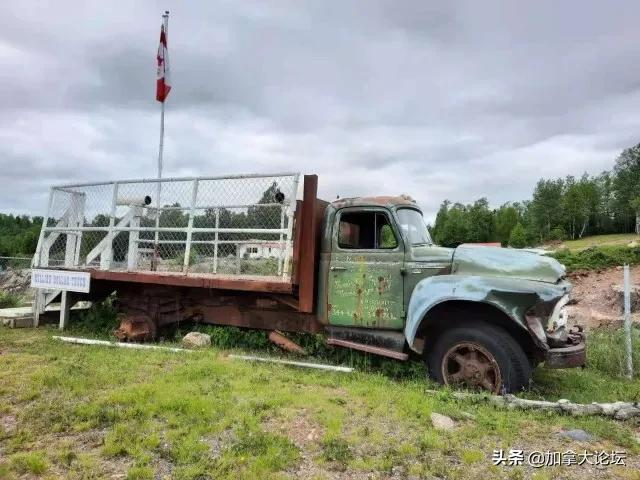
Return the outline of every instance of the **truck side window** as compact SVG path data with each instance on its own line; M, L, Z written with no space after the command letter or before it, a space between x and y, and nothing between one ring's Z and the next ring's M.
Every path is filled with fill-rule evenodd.
M385 214L377 212L347 212L340 215L340 219L338 237L338 244L340 248L347 249L392 249L397 247L397 240L390 224L388 218Z

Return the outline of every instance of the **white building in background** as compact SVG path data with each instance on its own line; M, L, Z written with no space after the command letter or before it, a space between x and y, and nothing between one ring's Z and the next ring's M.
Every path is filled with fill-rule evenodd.
M277 241L272 241L250 240L245 243L239 245L239 256L242 258L258 259L263 258L279 258L281 254L281 243Z

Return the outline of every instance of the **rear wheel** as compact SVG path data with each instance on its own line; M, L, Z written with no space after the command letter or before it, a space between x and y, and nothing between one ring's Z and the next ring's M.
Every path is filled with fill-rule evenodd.
M476 390L483 390L495 393L505 393L517 391L527 386L531 375L531 368L529 360L521 347L507 331L495 325L480 322L462 324L444 331L425 346L425 358L430 376L442 384L454 386L460 386Z

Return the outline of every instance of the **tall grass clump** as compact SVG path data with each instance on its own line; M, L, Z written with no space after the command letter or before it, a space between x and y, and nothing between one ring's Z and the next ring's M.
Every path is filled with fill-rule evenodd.
M626 375L626 349L625 344L626 338L624 329L598 329L589 332L587 338L587 368L590 370L596 370L614 377ZM640 331L636 328L632 329L633 361L634 371L636 377L640 376Z

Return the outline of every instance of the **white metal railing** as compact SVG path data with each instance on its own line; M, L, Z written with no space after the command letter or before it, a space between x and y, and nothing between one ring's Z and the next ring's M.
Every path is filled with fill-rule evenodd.
M94 268L109 270L180 272L184 274L215 274L279 276L286 280L290 275L293 235L293 222L299 173L128 180L55 186L51 188L46 216L32 263L35 267Z

